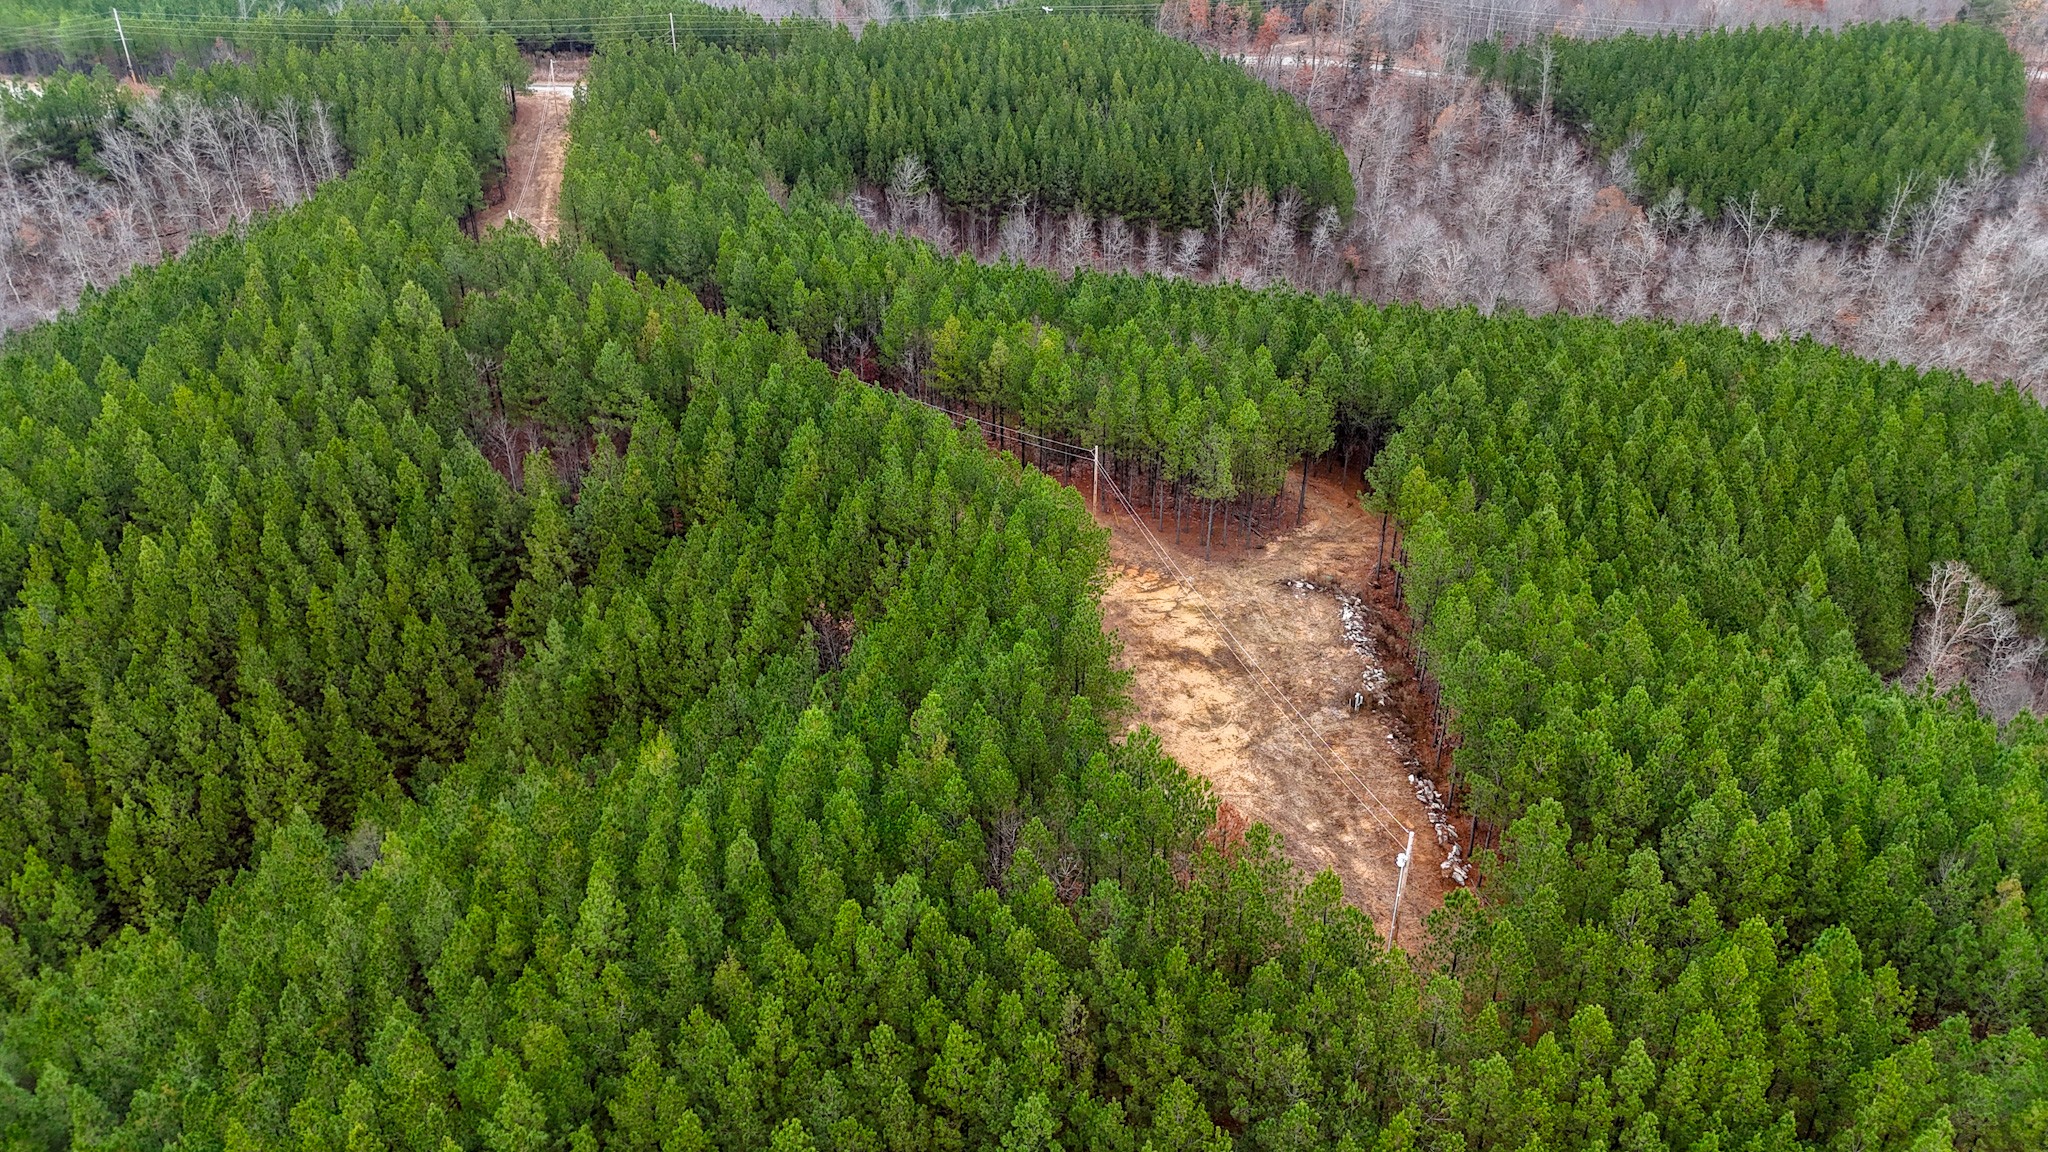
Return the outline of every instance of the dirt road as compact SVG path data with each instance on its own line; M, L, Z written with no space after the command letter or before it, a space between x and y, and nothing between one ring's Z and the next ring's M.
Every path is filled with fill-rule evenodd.
M486 230L514 219L526 221L542 239L553 239L558 227L557 208L568 142L568 121L578 81L572 78L542 79L549 73L537 69L535 82L518 98L508 148L503 200L485 210L481 219ZM558 66L555 74L561 78L569 69Z
M1423 919L1455 884L1439 867L1444 858L1411 782L1413 739L1398 705L1407 672L1397 661L1360 653L1346 637L1338 590L1363 591L1370 578L1380 524L1359 505L1357 473L1347 479L1312 476L1303 525L1248 551L1218 547L1213 561L1203 561L1193 525L1183 547L1173 546L1173 518L1152 531L1195 587L1183 586L1128 515L1097 514L1112 531L1113 579L1103 598L1105 623L1122 638L1138 722L1153 728L1167 753L1211 782L1220 798L1250 821L1263 822L1280 834L1287 857L1310 873L1331 868L1343 883L1346 898L1387 932L1405 828L1416 829L1416 847L1399 923L1399 943L1412 950L1424 943ZM1366 607L1366 644L1380 654L1390 649ZM1240 661L1238 651L1247 652L1266 682ZM1353 694L1366 694L1366 708L1352 711ZM1388 701L1374 704L1376 681Z

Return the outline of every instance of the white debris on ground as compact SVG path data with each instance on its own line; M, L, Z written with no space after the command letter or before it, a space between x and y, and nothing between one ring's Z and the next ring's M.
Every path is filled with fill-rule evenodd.
M1368 695L1380 706L1387 704L1385 693L1387 682L1386 673L1365 627L1367 609L1360 597L1339 591L1334 591L1340 605L1343 631L1346 639L1357 653L1367 658L1367 664L1362 677Z
M1390 732L1386 737L1409 769L1408 779L1429 820L1439 847L1446 851L1439 869L1461 886L1467 883L1471 863L1463 856L1459 836L1452 823L1447 799L1421 769L1419 760L1402 746ZM1354 651L1367 659L1362 677L1365 695L1378 707L1388 707L1386 673L1366 627L1368 610L1362 598L1333 587L1324 587L1307 580L1292 579L1280 581L1285 586L1303 592L1326 592L1335 597L1340 605L1343 635Z
M1445 849L1445 857L1439 868L1461 886L1466 884L1470 864L1462 858L1458 834L1451 821L1447 800L1428 777L1419 773L1410 773L1409 780L1419 801L1427 814L1439 846Z
M1377 707L1386 707L1389 703L1386 697L1387 676L1376 649L1366 629L1368 611L1361 597L1330 587L1319 586L1309 580L1281 580L1282 585L1304 592L1327 592L1337 600L1340 608L1343 635L1356 654L1366 658L1367 663L1361 677L1365 696Z

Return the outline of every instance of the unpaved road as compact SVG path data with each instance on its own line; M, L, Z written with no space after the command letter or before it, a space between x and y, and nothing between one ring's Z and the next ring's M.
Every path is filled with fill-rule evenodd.
M1285 856L1311 874L1329 868L1342 880L1347 901L1366 911L1384 936L1388 928L1405 825L1417 831L1415 855L1402 907L1398 942L1413 952L1426 942L1423 919L1454 885L1438 867L1444 858L1409 781L1411 739L1407 723L1393 706L1351 711L1351 701L1372 665L1392 674L1397 697L1405 669L1356 653L1344 637L1339 600L1329 592L1291 589L1285 580L1363 591L1370 580L1380 524L1358 504L1356 473L1347 482L1321 476L1311 478L1305 521L1264 546L1216 548L1214 561L1203 561L1193 517L1184 547L1174 547L1172 516L1157 537L1194 584L1192 592L1173 576L1127 514L1097 516L1112 532L1112 578L1103 600L1104 624L1118 633L1133 680L1134 719L1156 732L1166 753L1211 782L1219 798L1250 820L1265 823L1281 835ZM1244 666L1223 634L1226 627L1270 682L1270 690ZM1299 716L1298 722L1273 698L1275 689Z
M577 86L575 80L536 81L518 99L508 147L504 200L483 212L482 222L486 230L515 219L527 222L543 240L553 239L558 229L557 210L568 141L568 122Z

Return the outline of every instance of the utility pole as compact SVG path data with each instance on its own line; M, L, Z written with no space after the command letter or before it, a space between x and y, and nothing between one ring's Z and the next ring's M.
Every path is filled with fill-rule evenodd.
M1407 835L1407 847L1397 858L1398 874L1388 938L1389 944L1396 944L1397 938L1399 915L1412 855L1415 832L1410 828Z
M1094 509L1100 511L1100 486L1101 452L1099 445L1091 448L1091 469L1092 489L1091 502Z
M111 9L117 34L123 49L124 56L132 82L140 84L132 59L120 16L117 9Z
M676 33L673 13L668 13L669 34L671 45L672 54L675 54L677 50Z

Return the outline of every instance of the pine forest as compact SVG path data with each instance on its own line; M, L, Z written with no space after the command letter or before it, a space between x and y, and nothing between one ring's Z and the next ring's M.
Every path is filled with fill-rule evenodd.
M1796 232L1814 234L1897 232L1909 210L1944 180L1961 179L1980 158L2007 172L2017 167L2027 148L2023 61L1997 30L1965 21L1937 28L1901 20L1821 32L1788 26L1586 40L1561 37L1518 46L1482 45L1472 56L1474 67L1503 83L1523 103L1587 127L1601 151L1622 153L1641 197L1651 203L1670 198L1711 217L1734 205L1761 207Z
M1357 232L1372 185L1306 103L1152 10L796 14L536 1L122 15L128 51L82 6L26 4L0 38L25 80L1 92L0 589L0 1147L11 1149L1205 1152L2026 1152L2048 1147L2048 413L2031 389L1734 325L1375 299L1360 280L1231 273L1254 235L1286 261ZM1399 937L1330 871L1312 872L1135 716L1148 682L1103 606L1134 532L1197 573L1288 546L1314 481L1385 527L1363 570L1329 574L1393 621L1442 724L1430 765L1471 870L1426 903L1410 888ZM1985 23L1889 24L1478 44L1470 61L1511 98L1628 153L1643 201L1757 202L1806 233L1857 233L1989 151L2003 174L2029 162L2021 58ZM557 228L502 214L533 162L523 132L549 88L564 93ZM1395 83L1393 54L1346 82Z

